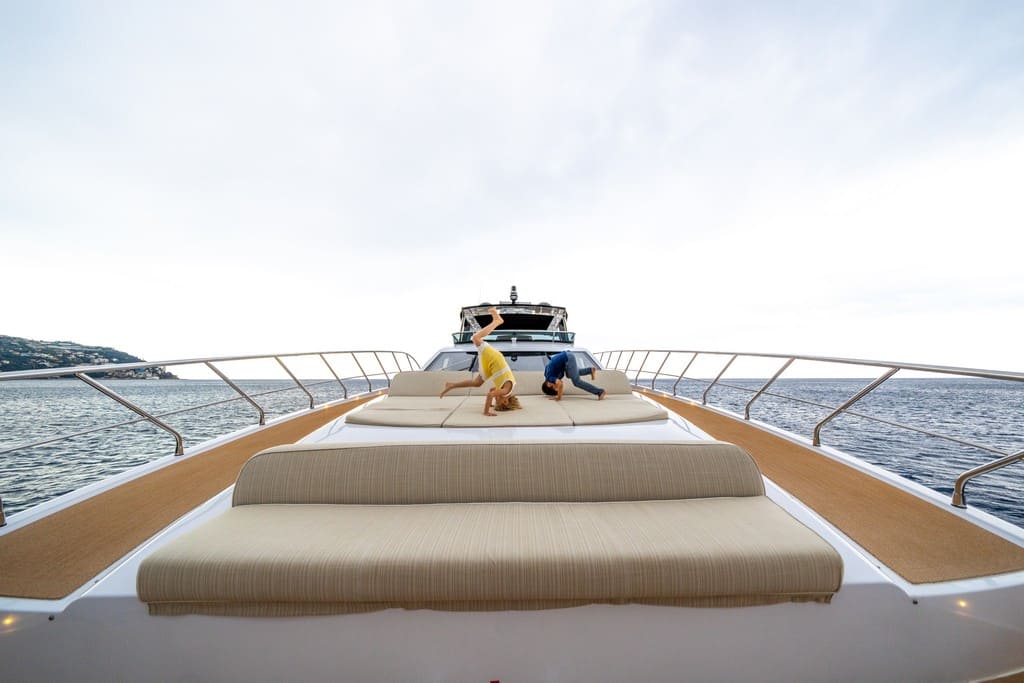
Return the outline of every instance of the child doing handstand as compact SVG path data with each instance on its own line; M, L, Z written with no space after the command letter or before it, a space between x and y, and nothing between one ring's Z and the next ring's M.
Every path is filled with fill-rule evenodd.
M455 388L478 387L488 380L493 381L494 387L487 393L483 414L489 416L496 416L496 412L491 412L492 405L498 410L520 409L519 399L512 394L516 381L503 355L483 339L504 322L496 308L492 307L488 311L492 316L492 322L472 335L472 341L479 350L479 371L475 378L458 382L446 382L444 388L440 393L440 397L444 397L446 393Z
M563 392L563 377L567 375L575 386L597 396L600 401L605 398L606 391L581 379L580 375L589 374L592 380L596 377L596 369L591 367L580 369L574 354L569 351L563 351L553 355L545 367L542 391L552 399L557 401L561 400Z

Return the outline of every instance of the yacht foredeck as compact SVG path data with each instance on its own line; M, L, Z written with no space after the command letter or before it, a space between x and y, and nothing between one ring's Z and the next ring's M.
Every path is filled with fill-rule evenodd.
M368 396L322 409L250 434L124 484L0 536L0 596L55 600L67 596L171 522L233 484L240 467L254 454L271 446L296 442L313 443L390 440L407 441L520 440L534 438L594 439L637 438L656 440L680 438L679 424L663 420L624 423L606 419L587 426L527 422L508 427L520 411L484 419L470 428L365 426L357 420L336 418L378 396ZM919 497L783 437L731 417L685 401L641 390L648 400L632 398L653 408L656 401L698 428L682 438L701 438L704 434L739 445L753 456L766 477L817 513L885 566L912 584L929 584L1024 571L1024 548ZM400 397L391 396L359 411L381 413L380 403ZM480 397L455 397L458 402L478 402ZM595 400L576 396L577 401L599 406ZM610 399L600 405L614 411ZM604 381L615 381L610 371Z

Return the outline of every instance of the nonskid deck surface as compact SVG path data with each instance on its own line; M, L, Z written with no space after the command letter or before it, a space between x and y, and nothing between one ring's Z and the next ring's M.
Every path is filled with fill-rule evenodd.
M754 426L683 400L675 399L652 392L640 392L680 415L717 439L737 444L752 455L765 476L803 502L900 576L914 584L935 583L993 575L1024 570L1024 549L956 515L914 495L800 445Z
M327 407L268 427L128 482L0 536L0 596L45 599L57 599L67 596L164 527L233 484L241 467L253 454L272 446L291 443L374 397L370 396Z

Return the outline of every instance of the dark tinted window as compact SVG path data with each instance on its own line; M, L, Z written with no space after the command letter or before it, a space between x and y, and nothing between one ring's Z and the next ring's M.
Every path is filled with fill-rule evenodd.
M424 370L434 371L445 370L465 370L474 371L478 370L476 360L478 352L474 351L459 351L443 352L429 364ZM525 351L521 352L505 350L503 354L513 370L532 370L543 371L550 357L558 351ZM578 364L581 369L598 365L587 352L573 351L577 359Z
M473 352L446 352L441 354L436 358L424 369L436 371L442 370L463 371L471 370L475 364L477 354L474 350Z

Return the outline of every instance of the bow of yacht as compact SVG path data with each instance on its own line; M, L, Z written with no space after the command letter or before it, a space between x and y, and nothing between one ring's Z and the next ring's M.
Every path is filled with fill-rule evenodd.
M356 359L366 390L319 404L287 416L245 428L171 455L7 518L0 532L0 661L11 680L434 680L442 681L911 680L998 680L1024 671L1024 530L964 504L964 487L973 476L1019 460L1024 453L1009 452L957 482L958 505L921 485L820 443L820 423L812 440L750 418L749 410L792 361L754 391L746 413L707 404L708 393L725 375L708 380L701 400L676 396L672 364L705 352L619 351L594 354L575 345L564 307L510 300L497 306L506 322L487 339L509 361L521 409L483 415L486 386L460 388L438 397L446 382L471 380L480 368L472 336L489 321L488 304L463 308L453 342L420 367L402 353L370 352L381 373L372 374ZM542 392L546 362L561 350L574 354L580 367L593 367L601 399L569 383L557 402ZM1022 374L825 358L881 368L882 376L828 415L832 420L898 371L926 371L1020 383ZM81 367L35 373L0 373L0 381L68 373L123 401ZM151 365L206 363L245 400L260 406L217 368L221 359L192 359Z

